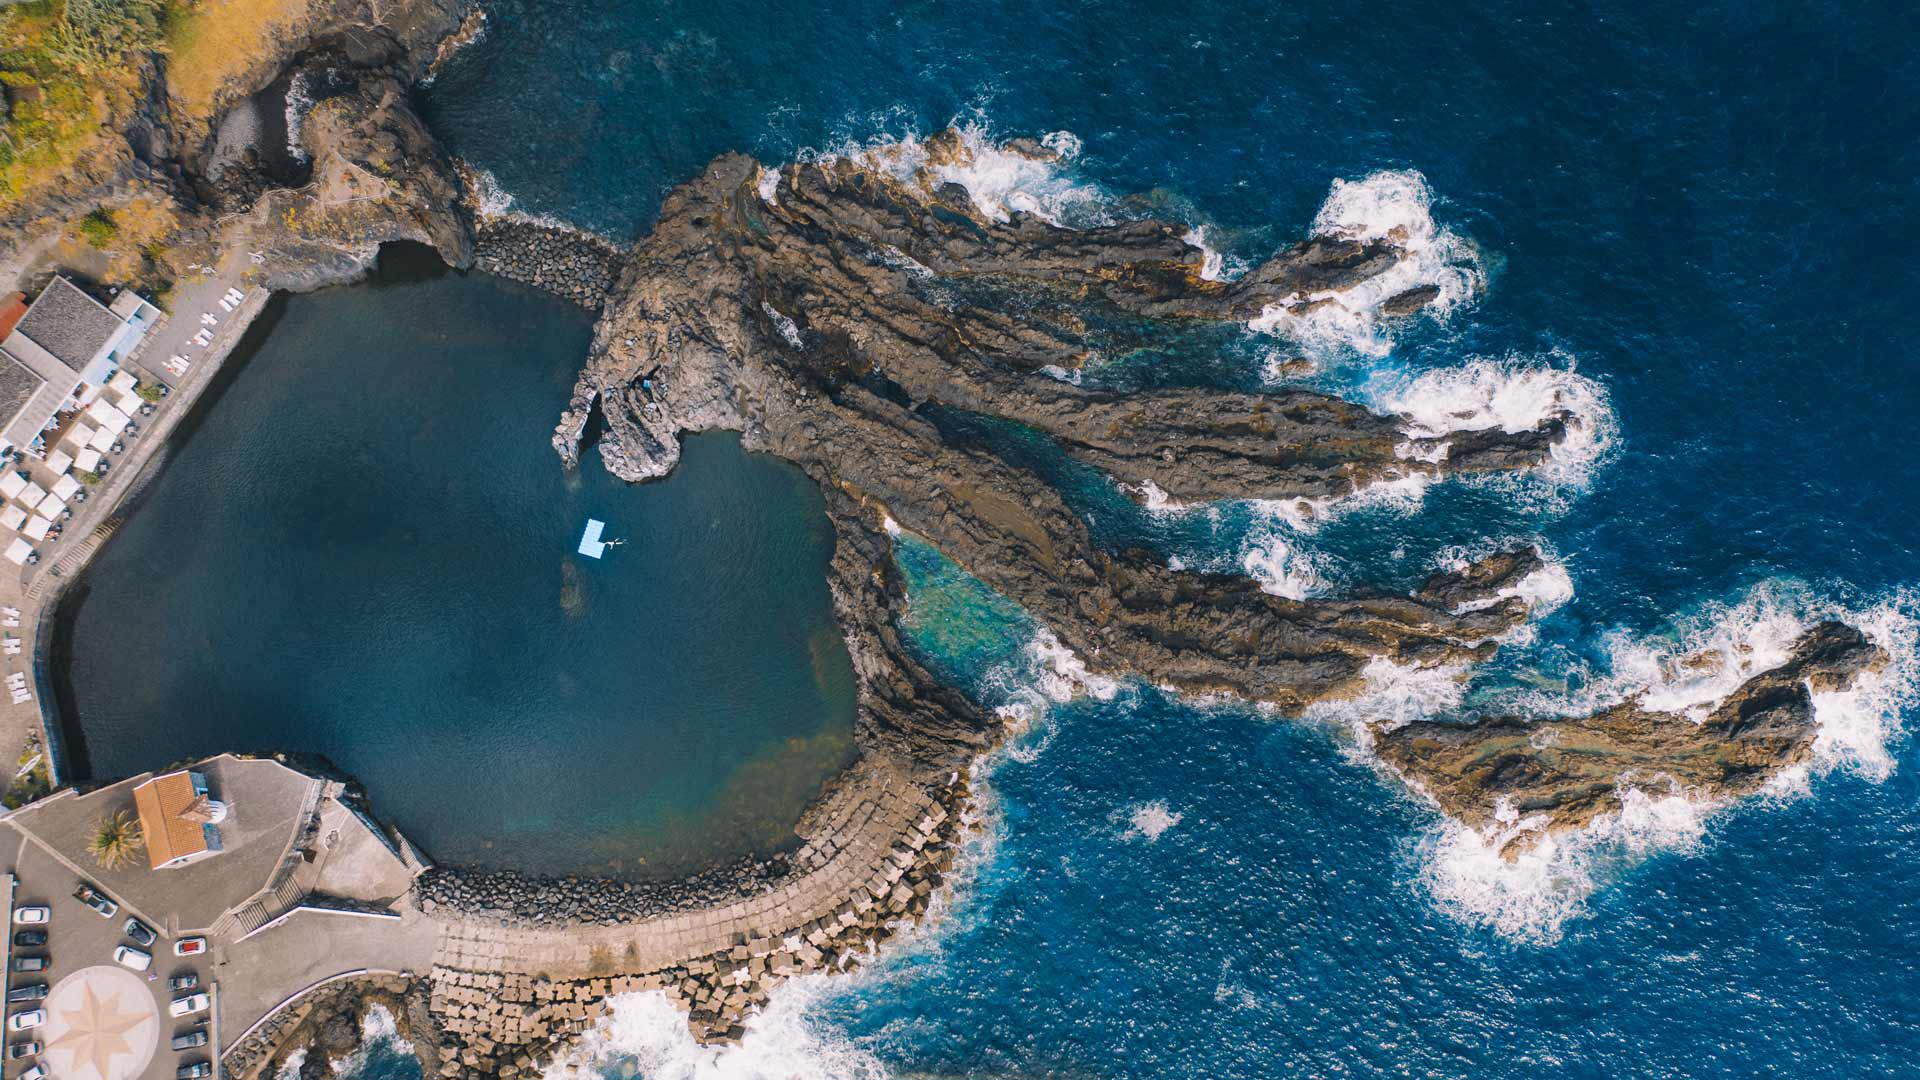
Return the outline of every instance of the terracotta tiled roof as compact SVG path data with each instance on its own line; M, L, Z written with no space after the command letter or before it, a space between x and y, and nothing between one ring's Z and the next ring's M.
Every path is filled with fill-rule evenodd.
M207 845L202 824L186 813L197 799L190 773L184 770L158 776L136 787L133 793L152 867L157 869L176 859L206 851Z

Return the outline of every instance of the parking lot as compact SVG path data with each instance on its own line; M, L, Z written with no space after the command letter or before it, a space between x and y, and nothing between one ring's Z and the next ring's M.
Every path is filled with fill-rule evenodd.
M8 1032L4 1080L16 1080L38 1063L55 1080L175 1080L180 1067L210 1060L217 1042L207 952L188 959L174 955L176 942L163 925L113 899L119 909L106 918L73 895L83 882L97 888L97 883L26 837L7 836L19 845L11 854L12 898L5 913L8 930L8 1017L38 1009L46 1018L38 1030ZM115 950L123 946L148 953L153 960L144 972L115 962ZM208 994L207 1006L178 1019L168 1013L174 999ZM128 918L140 918L156 935L152 946L142 947L127 935ZM38 907L48 910L45 925L16 924L17 912ZM206 1044L176 1052L171 1048L175 1035L195 1036L205 1034ZM29 1002L11 1000L25 988L47 987L47 999ZM45 945L15 944L15 935L23 931L46 933ZM41 1043L39 1054L14 1060L12 1048L29 1042ZM175 992L169 982L190 975L197 985ZM34 958L46 960L45 971L19 971Z

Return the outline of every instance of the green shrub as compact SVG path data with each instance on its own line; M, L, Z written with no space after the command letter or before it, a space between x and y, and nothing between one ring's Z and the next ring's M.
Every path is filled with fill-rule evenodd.
M112 215L105 208L96 208L80 220L79 229L82 236L94 248L106 248L118 233L119 229Z

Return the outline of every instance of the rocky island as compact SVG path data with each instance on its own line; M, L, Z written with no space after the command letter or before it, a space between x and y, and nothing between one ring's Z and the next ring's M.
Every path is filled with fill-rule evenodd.
M432 969L370 982L368 992L402 1012L428 1067L441 1076L526 1074L604 1013L607 995L658 989L684 1007L699 1039L731 1040L780 979L849 966L935 904L969 820L968 780L1004 722L928 669L900 631L908 590L892 550L900 533L915 534L1030 614L1093 672L1141 680L1187 695L1229 695L1288 714L1364 694L1375 668L1468 670L1529 617L1522 584L1545 565L1531 546L1498 551L1400 593L1363 589L1303 599L1272 595L1247 575L1171 568L1160 552L1104 547L1065 493L996 435L1010 431L1100 473L1135 499L1278 501L1312 513L1380 483L1538 468L1582 420L1563 410L1522 431L1483 426L1438 434L1316 391L1233 392L1177 385L1122 393L1078 376L1163 341L1358 297L1411 257L1402 238L1309 237L1230 281L1211 277L1184 224L1144 217L1071 227L1036 214L982 207L952 175L983 149L959 135L770 168L737 153L722 156L667 195L656 225L629 250L563 226L482 214L472 177L439 146L408 98L455 35L473 36L473 13L447 0L360 6L321 0L281 27L258 58L189 112L156 63L92 187L20 204L4 235L24 250L36 222L142 197L167 200L175 251L225 266L247 252L272 252L254 279L268 289L310 289L364 275L387 242L427 243L450 265L518 277L600 312L593 344L553 443L571 468L592 431L607 469L634 483L671 474L683 434L722 428L798 466L820 486L835 533L831 596L858 678L857 759L811 806L788 857L716 870L670 888L436 869L417 878L404 902L436 926ZM1842 690L1885 658L1856 628L1832 622L1808 631L1784 663L1754 673L1699 721L1623 702L1568 720L1501 717L1380 726L1368 732L1381 761L1448 816L1495 838L1505 856L1619 810L1624 791L1681 792L1710 803L1748 796L1810 753L1814 693ZM305 1039L341 1040L330 1015L363 999L334 984L220 1048L231 1076L264 1076ZM1420 319L1437 291L1416 285L1371 303L1381 319ZM298 156L281 157L264 135L299 102ZM990 150L1048 163L1054 149L1015 139Z

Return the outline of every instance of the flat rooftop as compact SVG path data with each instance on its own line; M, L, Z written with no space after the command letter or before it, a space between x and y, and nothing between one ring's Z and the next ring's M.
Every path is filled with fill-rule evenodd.
M77 373L83 372L94 356L121 327L123 321L106 307L63 277L56 276L29 307L15 329L41 346Z

